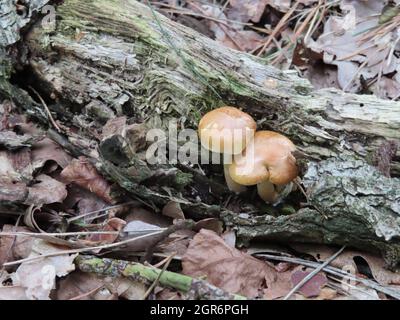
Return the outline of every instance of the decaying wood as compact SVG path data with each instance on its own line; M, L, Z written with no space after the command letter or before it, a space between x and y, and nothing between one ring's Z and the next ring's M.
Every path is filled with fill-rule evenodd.
M178 201L188 217L199 218L219 215L227 225L235 228L240 239L244 242L256 239L342 244L381 252L391 266L400 261L400 181L397 177L400 173L400 154L398 150L391 163L391 178L384 176L372 166L376 152L384 142L400 143L400 103L382 100L370 95L347 94L335 89L314 90L308 81L297 76L295 72L278 70L265 64L262 59L226 48L213 41L158 14L154 16L147 6L136 1L104 0L66 0L57 9L57 25L55 30L45 30L38 22L24 38L24 50L29 50L29 55L20 56L17 66L30 72L32 79L24 79L51 102L48 106L60 121L81 129L80 138L96 141L100 145L99 156L94 159L99 169L110 179L158 210L169 201ZM150 165L143 160L143 152L138 141L123 134L124 141L133 141L135 149L125 147L117 130L114 136L101 137L94 134L93 127L101 128L107 120L125 116L128 125L167 128L170 119L177 119L181 127L196 127L201 115L214 108L225 104L237 106L254 116L260 128L276 130L290 137L302 152L303 178L310 202L308 206L301 208L297 197L285 207L267 208L253 197L236 197L228 204L229 195L225 187L215 179L215 174L204 175L196 169L180 165ZM10 72L4 66L0 75L0 95L4 98L12 98L16 104L38 120L46 122L47 116L39 104L33 101L26 92L7 82ZM283 215L288 206L292 215ZM101 143L114 140L119 143Z

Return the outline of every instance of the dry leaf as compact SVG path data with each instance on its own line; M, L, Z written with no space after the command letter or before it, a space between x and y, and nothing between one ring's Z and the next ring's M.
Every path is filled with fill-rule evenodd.
M308 298L317 296L320 294L322 287L324 287L327 283L327 279L324 273L321 272L315 275L302 286L298 291L299 292L303 295ZM295 286L307 276L311 272L299 270L297 270L292 273L291 278L291 282L292 280L293 287Z
M57 291L53 294L53 298L57 300L68 300L72 299L87 300L106 300L111 297L112 294L110 290L101 290L105 288L104 278L94 274L81 272L82 271L74 271L65 278L59 280Z
M26 198L28 193L28 189L25 183L19 182L11 183L0 181L0 201L19 202L23 202Z
M174 219L183 219L184 221L185 217L184 214L181 208L179 203L174 201L170 201L163 207L162 212L162 214L166 216L170 217Z
M42 174L34 179L39 182L28 188L28 196L24 203L29 205L30 204L38 205L54 203L63 201L67 197L67 193L66 186L62 183L46 175Z
M32 166L34 170L38 169L43 167L47 161L53 161L57 163L61 168L65 168L69 164L72 159L72 157L65 152L61 147L49 138L44 138L44 139L36 143L32 146Z
M25 148L24 149L17 151L19 152L0 151L0 181L3 183L10 183L30 181L32 178L32 168L30 164L30 159L31 155L29 149Z
M19 286L0 286L0 300L27 300L27 297L24 288Z
M183 273L198 278L203 276L207 276L207 280L214 285L232 293L238 293L250 297L257 297L261 288L266 274L275 272L271 267L247 254L229 246L215 233L206 229L202 229L192 240L186 253L182 259Z
M400 285L400 274L386 269L384 260L380 257L372 254L353 250L345 250L335 260L330 263L331 266L341 269L344 268L348 269L350 266L353 270L357 270L357 265L353 258L357 257L361 257L367 262L374 278L380 285ZM324 261L335 253L335 249L321 245L311 245L295 244L297 245L292 245L297 251L307 253L313 256L318 261Z
M337 66L337 78L340 88L349 92L357 92L364 88L367 81L378 78L380 80L367 88L379 97L392 98L397 97L400 84L397 80L396 75L392 76L399 64L399 59L392 50L392 43L397 38L396 31L389 31L379 37L364 37L379 26L379 17L384 5L383 1L352 1L344 0L339 4L344 16L330 16L324 25L324 31L315 42L309 37L307 46L315 52L323 54L323 61L328 64ZM310 69L308 78L312 78Z
M205 229L211 230L218 234L221 234L223 230L223 223L219 220L215 218L206 218L196 222L194 229L195 231L199 231L204 228Z
M290 271L283 272L277 272L274 274L267 274L266 281L267 289L264 290L264 298L270 300L277 299L282 297L286 295L292 288L291 276L292 272Z
M111 188L108 182L99 174L94 166L84 157L80 157L79 159L75 159L61 172L61 176L69 182L74 183L94 193L98 196L104 200L109 203L113 203L113 199L111 198L110 191Z
M170 235L160 243L157 246L157 251L168 254L175 253L179 256L183 256L186 252L191 240L196 233L191 230L178 230Z
M28 257L31 252L34 238L29 236L0 236L0 265L8 261L12 261ZM3 232L30 232L29 228L23 227L16 227L12 225L4 225L2 231Z
M147 286L144 283L123 277L119 277L115 278L107 277L104 281L107 288L112 292L117 294L117 296L121 297L128 300L139 300L143 298L147 290Z
M259 22L264 12L265 7L269 4L275 2L280 2L276 0L231 0L229 1L231 9L229 11L229 18L235 20L239 21L244 22L252 21L256 23ZM290 0L283 0L285 1L280 1L285 3L289 2L290 5Z
M109 219L106 224L107 225L104 225L100 231L120 231L125 227L126 223L124 220L117 218L113 218ZM89 241L95 242L106 243L112 243L120 236L117 234L94 234L90 236Z
M181 293L167 288L163 288L156 293L157 299L158 300L182 300L183 298Z
M14 273L9 275L12 281L12 286L10 287L3 287L2 290L7 292L7 288L12 292L16 290L16 288L22 288L24 291L27 299L32 300L48 300L51 291L55 286L55 281L56 277L63 277L75 269L73 261L77 255L64 255L49 257L45 257L41 259L28 262L23 262ZM33 257L41 254L45 254L51 252L55 252L63 250L59 248L51 245L40 239L35 239L32 247L32 251L29 257Z
M329 288L322 288L320 293L316 300L333 300L337 295L337 291L333 289Z
M125 221L128 223L132 221L140 220L141 221L147 223L151 225L155 225L159 227L167 227L172 224L171 223L171 219L166 217L166 216L161 215L140 207L136 207L130 210L132 211L125 217Z

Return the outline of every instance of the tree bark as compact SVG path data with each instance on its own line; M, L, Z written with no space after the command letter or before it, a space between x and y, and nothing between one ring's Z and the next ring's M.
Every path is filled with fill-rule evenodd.
M20 52L30 53L19 57L17 66L25 71L13 77L22 89L30 84L45 97L55 117L80 129L80 138L99 144L99 157L91 150L83 150L107 177L158 210L169 201L177 201L187 215L196 218L219 216L228 225L235 228L242 242L258 239L341 244L381 252L392 267L400 260L400 179L400 152L391 161L391 178L384 176L372 166L375 157L386 143L393 141L400 145L400 102L379 100L376 96L347 94L335 89L314 90L310 83L292 71L281 71L265 64L263 59L226 48L211 40L150 10L148 6L133 0L65 0L57 9L56 30L45 30L39 23L26 35ZM265 206L252 194L226 201L231 196L218 178L223 169L216 173L214 167L206 167L206 177L196 169L181 164L150 165L143 160L138 133L144 128L167 128L170 119L177 119L181 127L195 128L204 112L223 105L233 105L241 108L257 119L259 129L271 129L285 134L295 142L302 154L303 182L307 190L309 205L302 208L300 193L292 195L285 205L276 208ZM0 80L0 96L12 99L29 114L44 123L48 120L40 104L32 100L26 92L6 81L9 75L4 68ZM105 138L101 136L103 123L116 117L128 128ZM133 148L127 148L123 141L130 141ZM69 136L69 142L72 146L77 139ZM64 139L53 132L53 138ZM30 78L20 78L28 73Z

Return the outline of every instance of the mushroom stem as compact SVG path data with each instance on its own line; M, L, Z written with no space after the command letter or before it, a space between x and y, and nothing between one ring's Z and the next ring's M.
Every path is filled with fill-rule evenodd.
M224 167L224 173L227 186L229 190L236 193L240 193L246 191L246 187L234 181L231 177L229 173L229 164L225 164Z
M265 181L258 184L257 183L257 188L258 194L265 202L273 204L276 200L278 196L278 194L275 190L275 187L273 183L272 183L268 180Z

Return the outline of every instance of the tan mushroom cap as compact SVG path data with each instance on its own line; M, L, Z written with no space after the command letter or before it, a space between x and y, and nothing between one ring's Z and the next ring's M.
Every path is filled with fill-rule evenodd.
M216 153L233 154L240 154L253 137L256 129L256 123L252 117L246 113L234 107L225 106L211 111L204 115L199 124L198 131L201 143L203 147Z
M229 174L234 181L242 185L254 185L267 180L276 185L283 185L288 183L297 177L298 173L298 169L296 165L296 160L292 153L296 148L294 144L286 137L278 133L271 131L258 131L242 155L235 157L234 161L229 168Z

